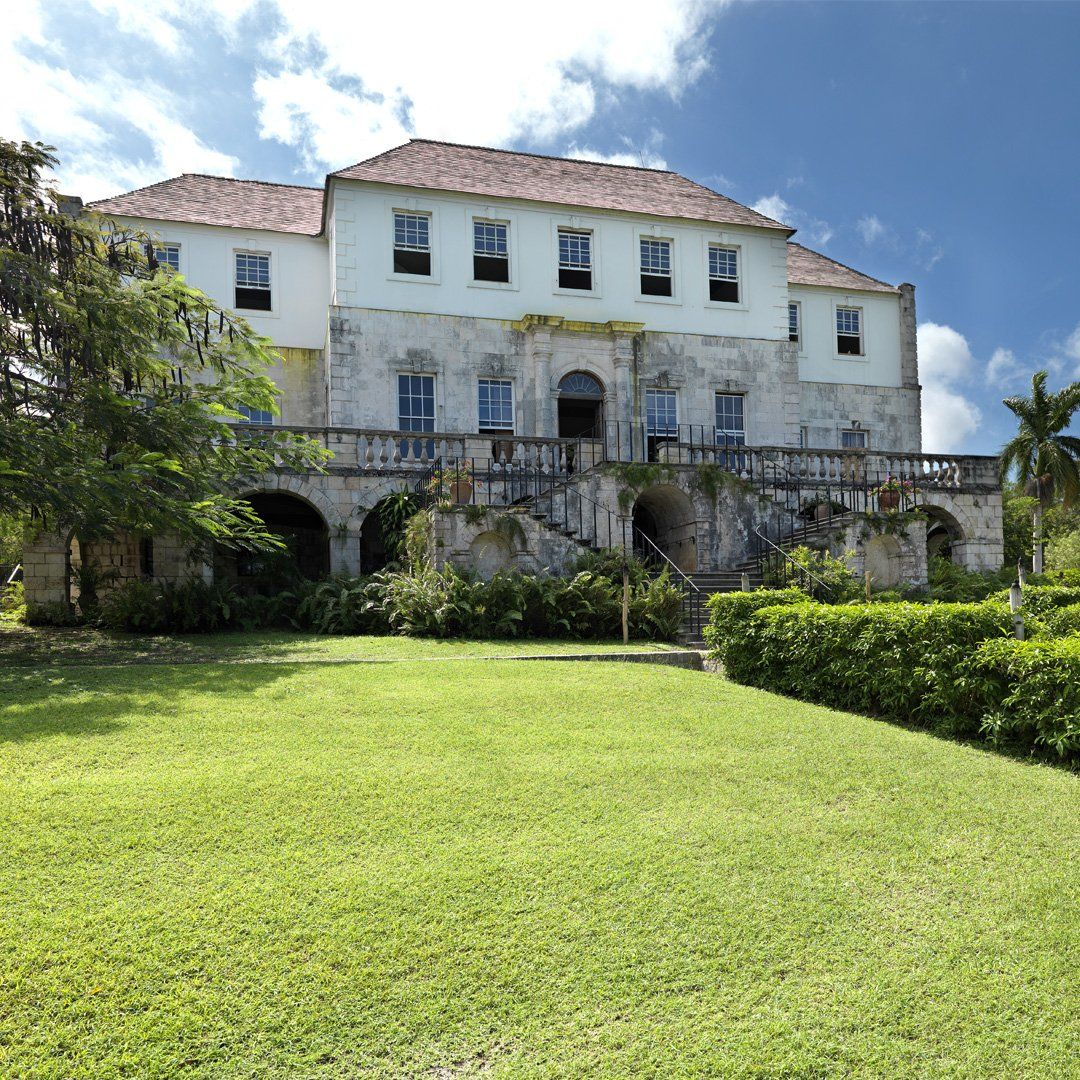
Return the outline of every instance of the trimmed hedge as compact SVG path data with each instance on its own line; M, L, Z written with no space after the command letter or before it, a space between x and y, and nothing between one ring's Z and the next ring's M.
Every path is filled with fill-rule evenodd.
M1064 637L1070 635L1080 634L1080 603L1051 609L1040 616L1040 620L1045 628L1045 632L1040 632L1037 637Z
M741 653L737 647L729 649L729 643L738 641L738 635L731 633L732 628L743 624L756 612L766 607L787 606L807 603L809 598L806 592L794 587L780 589L762 589L714 594L706 601L711 620L704 630L704 639L713 650L713 655L723 663L725 670L732 678L743 681L738 673Z
M1062 585L1029 585L1022 591L1022 614L1041 616L1054 609L1080 603L1080 586ZM1005 590L994 594L991 599L1007 605L1009 600L1009 591Z
M742 619L725 617L726 606L714 603L710 636L729 676L739 681L829 706L915 723L952 734L977 734L980 717L967 694L965 664L979 644L1011 633L1009 609L996 601L977 604L876 604L838 607L809 603L764 607Z
M984 708L981 726L982 733L993 743L1023 747L1046 747L1064 759L1080 755L1080 637L1067 637L1055 640L1019 641L1009 639L988 641L979 647L968 663L970 682L980 684L977 695Z

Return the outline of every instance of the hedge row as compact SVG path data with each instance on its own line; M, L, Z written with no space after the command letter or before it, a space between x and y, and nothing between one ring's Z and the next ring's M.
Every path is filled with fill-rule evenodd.
M480 638L557 637L583 640L619 637L621 631L622 589L620 560L617 577L601 559L595 567L565 579L499 572L488 582L454 571L387 572L364 577L335 577L319 582L303 582L269 596L241 594L232 586L192 580L176 583L134 581L103 595L96 620L110 629L147 633L195 633L239 629L287 628L333 634L400 634L435 637L471 636ZM630 635L638 640L675 640L681 620L682 592L663 575L653 580L640 565L632 567L629 619Z
M1047 611L1039 617L1040 621L1045 629L1045 633L1040 632L1039 637L1064 637L1068 635L1080 634L1080 602L1066 606L1057 607Z

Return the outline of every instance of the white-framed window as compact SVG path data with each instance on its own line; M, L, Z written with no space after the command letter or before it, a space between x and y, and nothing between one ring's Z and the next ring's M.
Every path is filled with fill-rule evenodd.
M868 449L868 432L862 429L845 429L841 431L841 449Z
M799 448L806 448L810 446L809 437L809 427L804 425L805 426L800 426L799 433Z
M173 271L178 273L180 269L180 245L175 243L163 243L154 247L154 257L159 266L167 267Z
M235 307L239 309L265 311L272 311L271 258L269 252L235 251L234 256L234 289Z
M718 445L745 445L745 395L736 393L717 392L715 396L715 421L716 441Z
M836 329L837 351L838 355L864 355L862 309L854 307L836 306Z
M247 424L272 425L274 419L274 415L271 411L253 408L245 405L238 405L235 410L242 414L243 419L237 422Z
M435 432L435 379L433 375L400 373L398 377L398 422L400 430L414 432Z
M473 219L473 280L478 281L504 283L510 283L509 234L509 223L504 221L492 221L480 219Z
M677 438L678 428L677 391L673 389L662 389L646 388L646 399L647 432L649 436L659 438Z
M643 236L639 240L640 293L645 296L673 297L672 241Z
M802 323L801 314L801 304L798 302L788 302L788 333L790 342L801 344L801 327Z
M557 232L558 248L558 286L562 289L593 291L593 235L591 231L563 228L559 228Z
M708 253L709 299L714 302L733 303L740 303L739 248L716 244L709 244Z
M478 382L478 425L480 433L514 432L514 409L512 383L507 379L480 378Z
M432 274L431 229L431 214L409 211L393 211L393 270L396 273L429 278Z

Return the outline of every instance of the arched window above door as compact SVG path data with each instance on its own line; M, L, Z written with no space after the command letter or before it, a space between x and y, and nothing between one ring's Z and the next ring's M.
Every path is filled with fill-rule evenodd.
M564 376L559 383L559 395L599 398L603 397L603 389L599 382L592 376L584 372L577 371Z

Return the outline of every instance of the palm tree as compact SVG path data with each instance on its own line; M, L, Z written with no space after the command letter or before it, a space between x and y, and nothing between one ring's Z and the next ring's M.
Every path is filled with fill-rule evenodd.
M1065 433L1080 405L1080 382L1075 382L1056 392L1047 392L1048 372L1040 371L1033 375L1031 397L1017 396L1006 398L1003 403L1019 420L1019 431L1003 448L1000 455L1000 474L1003 482L1013 470L1028 494L1036 497L1033 526L1033 571L1041 574L1043 567L1043 513L1059 496L1066 507L1080 495L1080 438Z

